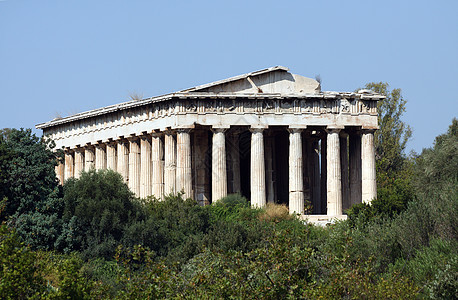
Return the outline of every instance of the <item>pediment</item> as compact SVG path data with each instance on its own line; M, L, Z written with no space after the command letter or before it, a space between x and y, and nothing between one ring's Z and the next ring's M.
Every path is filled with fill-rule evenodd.
M247 94L284 94L289 95L316 94L321 92L321 87L319 82L313 79L290 73L288 68L280 66L276 66L271 68L260 70L203 85L179 91L183 93L197 92L206 93L224 93Z

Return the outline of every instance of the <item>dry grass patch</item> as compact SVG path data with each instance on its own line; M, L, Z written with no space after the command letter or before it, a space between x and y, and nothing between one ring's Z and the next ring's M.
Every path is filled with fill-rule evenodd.
M284 220L288 220L292 218L293 217L289 214L289 210L287 206L283 204L278 204L268 203L265 208L261 214L259 214L259 218L260 220L269 221L277 223Z

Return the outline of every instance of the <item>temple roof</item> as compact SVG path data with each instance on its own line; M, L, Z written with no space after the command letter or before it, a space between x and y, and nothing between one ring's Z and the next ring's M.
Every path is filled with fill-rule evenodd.
M382 95L365 90L359 91L358 93L348 92L322 92L321 87L319 82L313 79L290 73L288 68L281 66L272 67L236 76L172 93L138 100L134 100L88 111L62 118L58 118L44 123L37 124L36 128L41 129L113 112L164 101L172 99L216 99L214 98L247 99L330 99L355 98L367 100L378 100L386 98Z

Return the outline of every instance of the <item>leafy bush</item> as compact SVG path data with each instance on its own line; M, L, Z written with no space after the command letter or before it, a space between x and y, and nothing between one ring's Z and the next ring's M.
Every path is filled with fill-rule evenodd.
M56 243L56 247L66 252L79 250L85 258L99 257L112 258L116 247L123 237L125 226L135 220L140 209L134 200L134 196L122 179L121 175L110 170L91 171L82 173L79 179L69 179L64 186L64 199L65 206L63 216L64 225L61 235Z
M41 266L37 263L36 254L18 240L20 239L15 232L9 229L4 225L0 225L0 296L4 299L21 299L37 297L44 292L46 287L44 279L41 273Z

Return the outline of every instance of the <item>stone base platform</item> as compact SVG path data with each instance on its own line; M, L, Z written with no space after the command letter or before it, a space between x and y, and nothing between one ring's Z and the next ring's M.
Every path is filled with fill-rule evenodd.
M336 220L345 220L347 219L347 215L337 215L333 216L323 215L301 215L300 218L302 220L315 225L326 226L326 225L335 223Z

